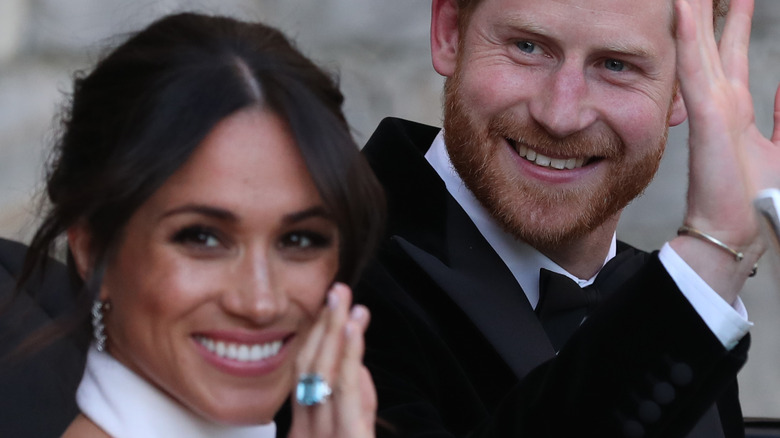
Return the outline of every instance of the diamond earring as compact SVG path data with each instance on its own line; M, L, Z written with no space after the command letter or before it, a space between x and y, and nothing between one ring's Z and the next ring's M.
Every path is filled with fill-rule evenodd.
M111 304L96 299L93 304L91 312L92 319L93 335L97 350L101 352L105 351L105 348L107 337L105 333L105 327L103 323L104 312L109 310Z

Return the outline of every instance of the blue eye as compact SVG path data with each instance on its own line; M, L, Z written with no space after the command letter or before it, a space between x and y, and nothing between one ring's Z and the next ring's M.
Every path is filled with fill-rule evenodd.
M609 59L605 61L604 66L607 70L618 72L625 70L626 67L624 63L621 61L613 59Z
M517 43L516 42L517 47L523 52L528 53L532 53L536 50L536 46L534 43L527 41L521 41Z

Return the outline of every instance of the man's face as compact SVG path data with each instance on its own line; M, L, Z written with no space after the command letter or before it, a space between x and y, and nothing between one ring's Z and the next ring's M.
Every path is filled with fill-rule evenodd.
M457 34L457 53L452 66L434 50L434 66L448 77L445 96L445 138L453 164L471 191L508 231L540 249L552 248L586 235L608 221L615 224L620 211L648 185L659 164L669 124L681 123L686 116L680 101L674 99L675 47L671 31L671 2L639 0L484 0L474 11L463 33Z

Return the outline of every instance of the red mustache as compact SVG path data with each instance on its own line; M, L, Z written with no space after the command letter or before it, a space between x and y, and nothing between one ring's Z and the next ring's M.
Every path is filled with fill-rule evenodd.
M509 115L505 114L492 118L488 126L489 132L495 135L499 135L510 140L519 145L525 145L536 152L552 157L583 157L612 158L620 156L624 148L624 143L612 130L603 129L596 132L584 131L577 132L562 138L552 136L546 130L536 123L532 122L524 123Z

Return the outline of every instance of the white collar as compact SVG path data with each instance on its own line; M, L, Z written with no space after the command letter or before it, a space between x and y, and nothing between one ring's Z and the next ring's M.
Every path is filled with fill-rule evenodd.
M77 402L81 412L113 438L158 438L178 436L192 438L275 438L276 424L245 426L228 426L216 424L197 416L173 400L158 389L123 365L106 352L98 352L92 345L88 352L85 372L77 391Z
M468 215L479 231L511 271L525 293L532 307L536 308L539 298L539 269L544 268L565 275L578 283L582 287L592 284L596 276L586 279L581 279L571 274L537 250L526 243L517 239L502 229L468 189L452 165L445 145L443 131L441 130L426 153L425 158L443 180L448 191ZM610 248L602 266L616 255L616 238L613 232Z

